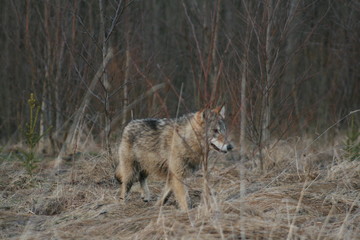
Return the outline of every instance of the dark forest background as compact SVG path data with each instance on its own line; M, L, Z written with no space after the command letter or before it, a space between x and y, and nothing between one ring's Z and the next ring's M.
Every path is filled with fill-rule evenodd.
M22 128L29 120L28 99L33 92L40 110L37 129L40 135L45 134L52 147L52 151L57 152L75 139L90 138L102 146L108 146L118 138L123 126L132 118L155 117L170 117L207 107L212 107L225 103L227 110L227 120L234 140L244 146L246 142L261 147L271 139L318 134L350 112L360 108L360 5L359 1L273 0L254 1L250 0L183 0L179 1L157 0L100 0L96 1L68 0L32 0L18 1L2 0L0 6L1 27L0 36L0 137L2 143L16 143L23 139ZM339 122L337 129L347 128L347 123ZM74 146L67 147L72 151Z

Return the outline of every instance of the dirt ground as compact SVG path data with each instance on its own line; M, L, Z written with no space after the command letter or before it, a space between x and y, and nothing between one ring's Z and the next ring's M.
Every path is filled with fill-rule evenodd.
M186 180L193 206L187 213L179 210L173 197L162 207L155 206L156 199L161 193L164 182L158 179L151 179L149 185L152 195L152 202L143 202L140 197L139 184L135 184L125 205L120 203L119 198L120 185L113 179L114 162L101 154L82 153L75 157L63 161L59 167L54 168L54 159L48 156L41 161L33 176L27 174L21 162L14 157L14 153L1 153L0 178L0 239L7 239L287 239L360 239L360 161L348 161L335 146L301 152L298 146L290 142L284 142L265 150L264 171L259 171L258 156L241 157L236 152L225 155L211 153L208 181L204 181L204 173L200 170Z

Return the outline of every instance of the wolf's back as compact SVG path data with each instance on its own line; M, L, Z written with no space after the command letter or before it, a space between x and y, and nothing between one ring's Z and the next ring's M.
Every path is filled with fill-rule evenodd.
M169 132L171 121L159 119L142 119L140 120L134 120L129 123L125 128L123 133L122 140L129 144L133 147L138 148L144 148L149 151L156 150L155 148L159 147L160 142L166 140L166 135L172 134Z

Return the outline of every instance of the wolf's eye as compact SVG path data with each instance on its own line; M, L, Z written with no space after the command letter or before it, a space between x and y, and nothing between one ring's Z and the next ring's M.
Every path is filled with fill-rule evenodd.
M213 129L213 132L217 134L218 133L219 133L218 129Z

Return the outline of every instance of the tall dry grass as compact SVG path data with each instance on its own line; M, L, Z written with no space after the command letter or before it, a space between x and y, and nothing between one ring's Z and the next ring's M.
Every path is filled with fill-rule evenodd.
M160 195L164 182L153 179L149 183L154 201L143 203L140 197L139 186L135 185L127 205L121 205L119 199L119 185L113 179L114 163L104 154L96 154L84 153L68 159L57 168L53 168L54 162L52 158L45 159L32 177L28 175L19 162L9 158L1 161L0 176L1 201L0 208L0 239L7 239L359 239L360 233L360 165L358 161L349 161L345 158L340 145L325 146L319 144L306 148L311 141L294 138L271 145L264 150L265 162L265 170L260 172L256 155L240 160L236 152L224 155L211 152L209 160L208 196L203 195L203 173L200 171L186 181L193 206L188 212L179 211L173 196L163 208L155 206L156 197Z

